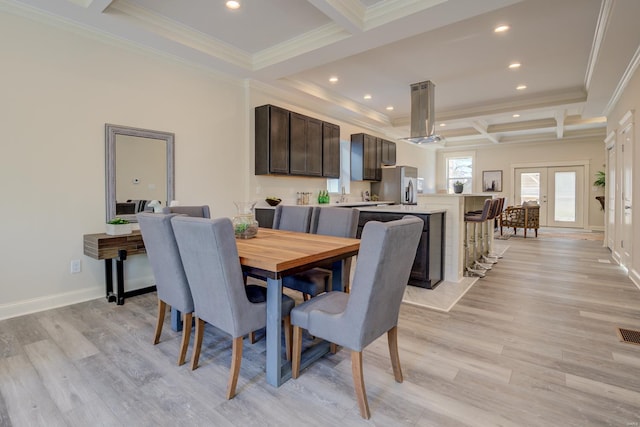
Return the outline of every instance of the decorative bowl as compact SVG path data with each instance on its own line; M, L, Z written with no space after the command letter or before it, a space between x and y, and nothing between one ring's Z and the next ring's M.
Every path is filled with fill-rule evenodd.
M281 199L277 198L266 198L265 201L271 206L277 206L281 201Z

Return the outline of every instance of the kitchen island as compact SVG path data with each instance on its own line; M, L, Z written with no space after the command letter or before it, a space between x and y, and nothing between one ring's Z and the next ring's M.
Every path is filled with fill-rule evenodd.
M365 224L369 221L380 221L385 222L400 219L406 215L414 215L423 220L424 224L421 237L412 268L408 284L414 286L431 289L438 285L443 279L445 249L444 245L445 229L445 209L432 209L414 205L389 205L391 206L355 207L360 211L357 236L360 237Z

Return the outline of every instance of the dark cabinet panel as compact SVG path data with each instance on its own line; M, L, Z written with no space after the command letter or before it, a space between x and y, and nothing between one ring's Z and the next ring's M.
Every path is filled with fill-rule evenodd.
M379 147L380 139L366 134L351 134L351 179L355 181L369 180L370 181L379 181L381 178L381 156Z
M258 221L259 227L268 228L272 228L273 224L273 221L275 213L275 209L271 208L255 208L255 219Z
M386 166L392 166L396 164L396 145L394 142L386 140L382 140L381 149L381 163Z
M290 174L294 175L315 176L322 176L322 121L296 113L292 112L290 114Z
M272 105L266 105L255 108L255 175L268 174L289 174L289 111Z
M306 167L306 171L305 175L312 176L323 176L322 170L323 158L322 121L314 118L308 118L307 123Z
M444 219L444 213L438 213L436 214L413 214L424 221L424 225L420 241L417 249L408 284L414 286L432 289L443 279L444 264L444 232L445 228ZM377 221L386 222L403 218L406 214L401 214L382 212L376 212L360 211L357 237L360 238L365 224L369 221Z
M322 156L323 162L322 168L324 177L331 178L340 178L340 127L331 123L323 122L323 152Z

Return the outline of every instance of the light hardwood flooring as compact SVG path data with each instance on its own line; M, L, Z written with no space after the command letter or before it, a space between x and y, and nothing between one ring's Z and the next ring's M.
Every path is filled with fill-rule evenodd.
M180 335L170 330L167 320L160 344L152 346L156 301L154 293L133 298L118 307L101 299L0 322L0 426L280 426L287 425L336 426L367 425L398 426L640 426L640 347L619 342L615 329L619 326L640 330L640 292L610 260L609 252L598 241L526 239L509 239L506 255L485 278L478 281L448 313L403 304L399 324L399 348L405 383L394 383L385 335L364 350L364 374L372 417L368 422L360 418L352 386L349 354L346 350L324 358L278 389L267 385L264 378L265 340L246 345L235 399L224 399L231 354L231 339L208 325L198 370L191 371L188 365L176 366Z

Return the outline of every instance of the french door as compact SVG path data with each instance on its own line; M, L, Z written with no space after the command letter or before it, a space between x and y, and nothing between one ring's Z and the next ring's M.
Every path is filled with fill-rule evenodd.
M561 167L547 167L515 168L515 199L514 204L522 204L528 201L536 201L540 206L540 226L584 228L584 166L563 166Z

